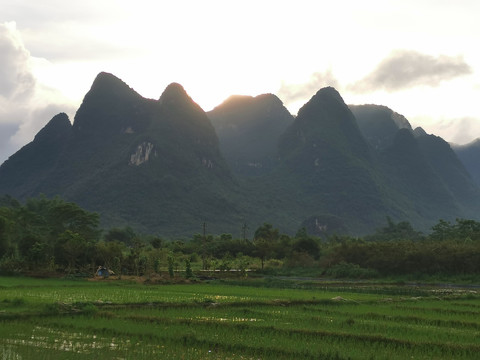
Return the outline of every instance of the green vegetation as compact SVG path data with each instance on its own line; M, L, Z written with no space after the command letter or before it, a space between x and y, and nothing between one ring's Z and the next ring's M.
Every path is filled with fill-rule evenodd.
M271 224L266 223L257 228L251 241L245 232L241 239L229 235L196 234L188 240L169 240L137 233L129 227L109 229L102 234L98 214L86 212L76 204L40 196L22 204L9 197L0 199L0 270L5 274L32 275L43 278L15 277L0 277L0 351L4 359L82 359L103 358L146 359L156 358L223 359L403 359L474 359L480 349L477 338L480 327L480 295L477 285L425 285L440 281L477 284L480 271L480 222L458 218L455 223L440 220L429 235L418 232L407 222L396 223L387 217L387 225L362 239L333 235L322 238L309 235L304 227L293 236L283 234ZM99 265L114 271L109 277L93 276Z
M258 281L237 280L232 286L213 281L208 284L176 285L144 285L123 281L72 281L53 279L0 278L0 349L5 359L31 358L46 359L75 359L108 358L143 359L159 358L220 359L399 359L411 358L428 359L475 359L480 349L478 334L480 327L480 295L476 289L418 287L361 283L312 282L303 289L295 286L299 283L289 280L294 289L279 287L256 287Z
M166 89L158 101L143 98L126 84L111 74L100 73L85 96L72 125L66 115L52 119L31 143L15 154L0 167L0 195L9 194L23 201L30 197L35 197L42 193L50 197L57 195L86 209L102 213L102 226L131 226L137 231L152 232L161 230L163 235L191 234L196 227L199 214L208 214L212 227L214 221L225 226L235 219L241 219L234 198L237 187L219 150L218 139L212 126L204 111L190 99L181 86L173 84Z
M143 276L152 281L175 281L178 277L194 280L198 278L217 277L233 271L238 277L246 277L261 273L266 274L312 276L359 279L409 276L412 280L435 276L464 277L478 277L480 273L480 223L473 220L457 219L454 224L441 219L427 236L415 230L407 221L395 223L388 217L386 226L363 238L333 235L322 238L309 235L306 229L301 227L294 237L283 234L271 224L265 223L257 228L250 240L245 232L243 238L238 239L229 234L196 234L190 239L167 240L156 236L138 234L129 227L110 229L102 234L97 214L87 212L75 204L66 202L57 197L52 199L41 196L22 204L10 198L2 198L0 210L0 272L4 274L20 274L53 277L68 275L74 277L92 277L100 266L109 269L119 277L123 275Z

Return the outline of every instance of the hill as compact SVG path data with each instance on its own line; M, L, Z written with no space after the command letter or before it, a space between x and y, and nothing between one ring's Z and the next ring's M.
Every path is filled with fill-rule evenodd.
M113 74L100 73L85 96L72 124L65 113L57 115L26 145L0 166L0 192L22 200L42 193L50 197L59 195L66 200L76 202L87 210L100 212L103 227L130 226L138 231L171 237L185 237L201 231L204 221L208 232L239 234L245 222L251 232L265 221L290 234L305 226L310 234L323 236L337 233L366 234L384 225L387 216L396 221L409 221L416 228L426 231L440 219L478 218L480 207L480 190L457 155L443 139L426 133L421 128L413 129L406 118L386 107L374 105L347 106L338 91L331 87L320 89L300 110L295 119L275 95L266 94L255 97L233 96L206 114L190 97L180 84L171 83L157 100L144 98Z
M223 232L235 216L235 205L229 201L229 195L235 191L236 184L219 150L218 138L205 112L191 99L179 84L171 84L166 88L159 100L151 100L143 98L119 79L110 74L102 73L97 77L76 114L73 126L69 127L65 116L54 117L31 143L19 151L0 167L0 191L21 199L43 193L48 196L59 195L92 211L100 211L104 225L129 225L140 230L168 235L181 235L199 231L203 221L208 221L215 230ZM62 136L53 136L63 131Z
M375 226L386 211L382 198L371 150L360 131L354 116L337 91L332 88L324 88L317 92L299 111L295 121L282 136L279 153L281 161L278 177L293 187L298 195L297 199L306 210L303 221L313 216L320 229L327 229L331 227L330 221L341 219L341 224L335 224L353 232L364 231ZM329 221L324 219L327 214Z
M430 135L420 128L413 129L406 118L386 107L374 105L365 105L361 106L350 106L365 137L374 149L384 175L388 180L390 192L394 195L391 200L400 205L401 214L395 214L395 218L405 218L423 228L427 227L434 218L452 220L456 217L475 217L480 203L480 194L479 189L449 144L441 138L434 135Z
M244 96L232 96L207 114L210 119L219 137L221 150L234 173L239 176L249 176L260 175L272 170L276 163L278 150L278 143L281 136L289 125L293 124L294 118L275 95L265 94L256 97Z

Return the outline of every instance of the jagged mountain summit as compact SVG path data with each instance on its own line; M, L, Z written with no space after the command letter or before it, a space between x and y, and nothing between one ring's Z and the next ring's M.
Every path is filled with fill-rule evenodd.
M302 225L311 233L324 236L335 233L364 234L384 225L387 216L398 221L410 221L412 225L425 231L440 219L477 218L480 208L480 190L453 150L443 139L426 133L421 128L413 129L406 118L385 107L375 105L347 106L338 91L331 87L320 89L300 110L295 119L275 95L266 94L255 97L233 96L208 113L204 112L179 83L169 84L157 100L144 98L113 74L99 73L71 123L66 114L57 115L26 145L0 166L0 194L8 194L21 200L43 193L48 196L58 195L91 211L99 211L104 227L129 225L137 230L169 237L189 236L200 231L202 223L207 222L209 232L238 234L244 221L252 230L266 221L289 233L295 233Z
M301 191L305 206L310 209L310 214L316 216L322 227L329 227L330 225L319 220L325 214L333 215L342 220L346 228L354 229L369 228L378 222L378 213L385 211L375 175L375 166L370 149L359 129L354 116L339 94L334 88L328 87L320 90L300 109L294 123L285 132L280 143L279 155L281 160L282 178L295 185L297 191Z
M58 195L76 202L90 210L100 212L106 224L129 225L145 231L163 231L167 234L181 234L194 231L206 217L215 225L221 222L227 224L234 218L235 207L223 194L235 191L236 186L228 167L220 153L217 136L205 112L193 102L180 85L174 84L167 87L158 101L143 98L121 80L110 74L102 73L97 76L77 112L72 127L67 126L68 120L64 114L54 117L32 142L14 155L0 167L0 191L22 199L43 193L49 196ZM53 135L62 131L63 135L57 140Z

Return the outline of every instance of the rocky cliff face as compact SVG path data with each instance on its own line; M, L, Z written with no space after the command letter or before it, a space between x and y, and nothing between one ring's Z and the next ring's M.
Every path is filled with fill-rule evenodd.
M138 146L135 152L135 153L130 156L130 160L129 164L132 165L138 166L144 163L149 161L150 155L156 157L158 152L154 151L155 147L152 143L148 142L144 142Z

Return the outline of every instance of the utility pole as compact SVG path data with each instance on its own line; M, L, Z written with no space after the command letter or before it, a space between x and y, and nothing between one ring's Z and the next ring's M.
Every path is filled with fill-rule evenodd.
M202 260L202 266L203 270L206 270L206 222L204 221L202 225L203 232L202 245L203 249Z

